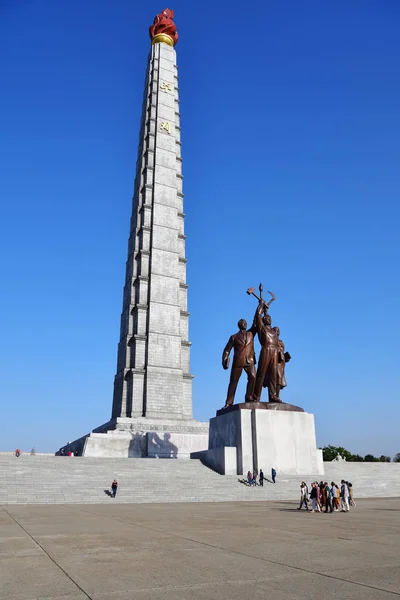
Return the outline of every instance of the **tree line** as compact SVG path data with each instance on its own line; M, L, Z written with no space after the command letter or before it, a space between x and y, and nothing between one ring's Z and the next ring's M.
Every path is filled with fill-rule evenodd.
M392 460L390 456L383 455L379 457L369 454L362 456L358 454L353 454L349 451L342 447L335 447L330 445L322 448L323 456L323 461L332 461L339 455L343 458L345 458L347 462L391 462ZM393 462L400 463L400 452L393 457Z

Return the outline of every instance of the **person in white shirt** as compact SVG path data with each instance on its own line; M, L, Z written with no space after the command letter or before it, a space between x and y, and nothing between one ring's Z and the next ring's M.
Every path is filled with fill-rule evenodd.
M334 482L331 482L332 501L333 509L333 510L337 512L339 509L339 503L337 494L338 488Z
M298 508L300 510L304 503L306 510L309 510L308 505L309 500L308 495L308 488L304 480L301 484L301 495L300 504Z
M341 509L344 513L349 511L349 504L348 500L349 492L345 480L341 480Z

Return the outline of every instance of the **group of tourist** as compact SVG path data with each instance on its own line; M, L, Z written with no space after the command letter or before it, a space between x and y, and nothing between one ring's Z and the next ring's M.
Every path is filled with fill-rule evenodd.
M304 506L307 511L314 512L322 512L329 513L341 511L346 512L350 511L350 506L356 506L353 496L353 485L349 482L342 479L340 487L333 482L329 486L327 482L312 482L310 493L307 484L303 481L300 486L301 492L300 504L298 510Z
M14 453L17 458L21 456L21 450L18 448L17 448ZM35 456L36 455L36 451L33 447L30 453L31 456Z
M247 474L247 480L243 480L243 484L244 483L251 486L255 486L259 485L263 487L264 481L270 481L265 476L261 468L259 472L255 470L252 472L249 470ZM275 484L276 482L276 471L273 467L271 470L271 482Z
M71 457L78 456L78 452L76 450L75 453L71 450L70 449L67 453L63 448L59 451L59 455L62 456L66 456Z

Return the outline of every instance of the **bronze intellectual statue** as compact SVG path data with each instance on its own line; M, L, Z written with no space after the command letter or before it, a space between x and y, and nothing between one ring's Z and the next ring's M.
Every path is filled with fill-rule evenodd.
M229 367L229 356L233 347L234 353L231 372L226 401L224 408L233 404L238 382L244 368L248 379L245 399L247 403L253 401L253 391L256 378L254 343L255 326L247 331L247 322L242 318L238 323L239 331L231 336L223 351L222 360L222 366L226 371Z
M287 386L285 375L285 367L286 363L290 361L291 355L287 352L285 352L284 344L280 338L280 328L276 326L272 328L275 331L278 338L278 344L279 348L278 353L277 378L277 382L275 395L279 398L280 394L280 390ZM268 382L264 381L264 387L267 387L267 383Z
M268 309L267 305L262 298L262 286L260 286L260 293L259 304L255 312L254 322L261 347L259 361L253 395L254 401L259 401L261 396L263 384L268 388L269 402L281 402L276 393L278 378L278 363L279 341L276 333L271 326L271 318L267 311Z

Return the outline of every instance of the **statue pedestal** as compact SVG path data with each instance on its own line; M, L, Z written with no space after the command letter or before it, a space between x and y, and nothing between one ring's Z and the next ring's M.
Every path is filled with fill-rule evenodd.
M216 416L220 416L236 410L254 410L252 409L263 410L286 411L293 412L304 412L304 410L300 407L282 402L246 402L242 403L234 404L228 407L217 410Z
M260 403L239 404L217 411L217 416L210 419L209 440L209 450L190 454L192 458L199 458L205 464L220 474L243 475L250 471L262 469L267 478L273 466L279 474L298 475L324 475L322 451L317 449L315 431L314 416L295 406L282 403Z

